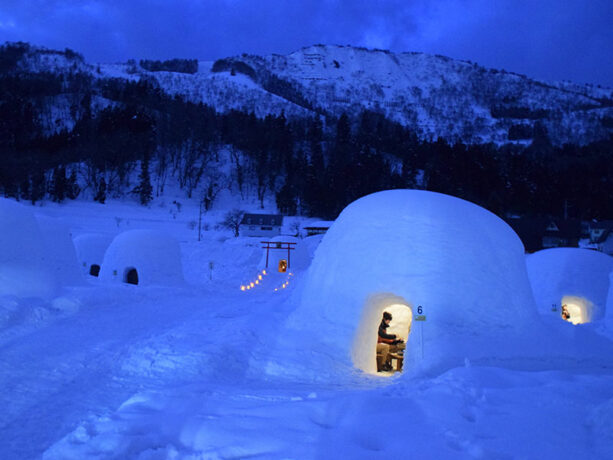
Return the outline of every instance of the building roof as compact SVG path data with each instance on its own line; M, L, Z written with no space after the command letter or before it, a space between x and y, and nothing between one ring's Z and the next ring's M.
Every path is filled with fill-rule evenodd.
M593 242L597 244L603 243L606 241L613 232L613 228L608 228L610 229L607 229Z
M277 226L281 226L283 222L283 215L265 214L244 214L241 225L254 225Z
M594 222L590 222L589 225L590 229L600 229L609 230L613 229L613 220L603 220L605 221Z
M326 229L330 228L334 221L318 221L310 223L302 228L306 229Z
M519 218L511 218L506 221L519 236L528 252L532 252L543 248L543 237L553 237L571 240L579 240L581 235L581 222L578 220L569 220L541 217L523 217Z

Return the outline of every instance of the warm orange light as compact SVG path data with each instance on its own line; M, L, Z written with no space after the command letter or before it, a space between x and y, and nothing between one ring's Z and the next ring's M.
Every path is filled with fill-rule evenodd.
M267 274L266 271L267 270L263 270L262 272L265 276Z
M258 279L261 280L262 280L262 275L258 275Z
M245 289L246 289L244 285L241 285L240 289L242 290L240 291L245 291Z
M259 280L256 280L255 283L257 286L259 284Z
M252 288L254 287L254 283L252 281L250 284L251 289Z

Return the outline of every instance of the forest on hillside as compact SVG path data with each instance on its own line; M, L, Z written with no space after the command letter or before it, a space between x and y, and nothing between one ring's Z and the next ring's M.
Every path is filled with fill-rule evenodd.
M469 200L499 215L530 215L567 216L584 219L600 219L613 217L613 138L583 146L552 147L545 130L536 134L530 146L449 144L445 139L421 142L413 131L374 112L286 119L285 115L260 117L240 111L217 113L215 108L164 93L155 80L143 78L133 81L116 78L97 78L78 69L62 73L23 71L14 66L23 50L3 46L0 55L0 194L28 201L73 199L82 194L102 203L106 198L133 194L144 206L161 193L171 177L189 197L200 198L208 209L221 188L231 186L240 193L253 190L262 204L265 197L274 196L281 213L335 218L347 204L364 195L384 189L415 188L441 192ZM45 114L53 111L59 100L65 105L74 123L52 130L44 123ZM67 49L67 58L78 61L81 57ZM220 152L225 152L226 167L220 168ZM231 182L221 180L225 173Z

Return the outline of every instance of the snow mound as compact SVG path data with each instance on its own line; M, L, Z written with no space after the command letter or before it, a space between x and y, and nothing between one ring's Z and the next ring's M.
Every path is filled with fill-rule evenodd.
M27 207L7 199L0 198L0 295L12 295L18 297L31 297L52 298L57 288L57 282L53 268L50 263L42 232L32 212Z
M357 200L346 208L323 238L307 274L298 306L286 323L290 333L281 335L292 338L281 344L281 348L298 348L323 357L324 367L349 370L354 366L368 373L376 373L376 355L377 328L384 310L395 311L392 326L399 327L398 333L408 339L404 362L404 370L457 365L468 359L499 359L516 357L526 351L526 337L535 337L538 319L526 270L523 245L511 228L495 215L476 205L454 197L432 192L413 190L394 190L376 193ZM316 366L312 355L304 364Z
M554 248L537 252L528 256L526 260L528 272L538 310L541 315L550 316L554 315L558 318L561 304L576 304L581 306L583 318L579 322L592 322L603 318L606 310L607 295L610 283L609 275L613 268L613 257L593 250L574 248ZM557 311L551 311L555 304Z
M100 271L100 279L105 282L121 282L142 285L157 285L168 286L184 284L184 279L181 258L181 251L178 241L171 236L164 233L152 230L131 230L120 234L113 240L105 254Z
M43 239L45 244L47 262L54 273L57 280L64 286L71 286L84 284L84 279L79 268L75 247L68 226L63 223L60 219L43 216L37 216L37 220L42 232Z
M96 267L99 270L104 258L105 252L111 243L113 238L107 235L90 233L80 235L74 238L74 243L76 250L78 260L86 274L92 274L92 268L95 272Z
M606 306L605 323L608 330L613 331L613 271L609 276L609 289L608 293Z

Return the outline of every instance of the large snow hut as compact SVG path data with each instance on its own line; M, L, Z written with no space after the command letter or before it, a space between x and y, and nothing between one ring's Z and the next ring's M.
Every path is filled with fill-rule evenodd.
M390 311L397 320L391 321L400 335L407 338L403 369L459 365L467 359L483 362L515 357L527 348L525 343L536 336L538 318L526 270L523 245L511 228L497 216L470 202L438 193L414 190L381 191L362 198L346 207L324 237L306 275L298 307L287 320L287 332L280 335L279 349L289 353L320 377L325 373L353 367L370 374L376 374L377 329L384 311ZM278 371L278 366L269 365L268 372Z
M54 295L58 286L54 270L49 259L41 230L31 210L27 207L8 199L0 198L0 295L13 295L19 297L36 297L47 298Z
M593 250L574 248L555 248L540 251L528 256L526 260L528 272L539 313L544 316L560 318L563 305L569 316L565 319L574 324L586 323L604 318L609 287L609 274L613 269L613 257Z
M115 282L136 285L160 285L164 286L182 284L184 280L181 259L181 253L179 243L173 237L161 232L150 230L131 230L120 234L114 239L106 251L100 272L100 279L105 282Z

